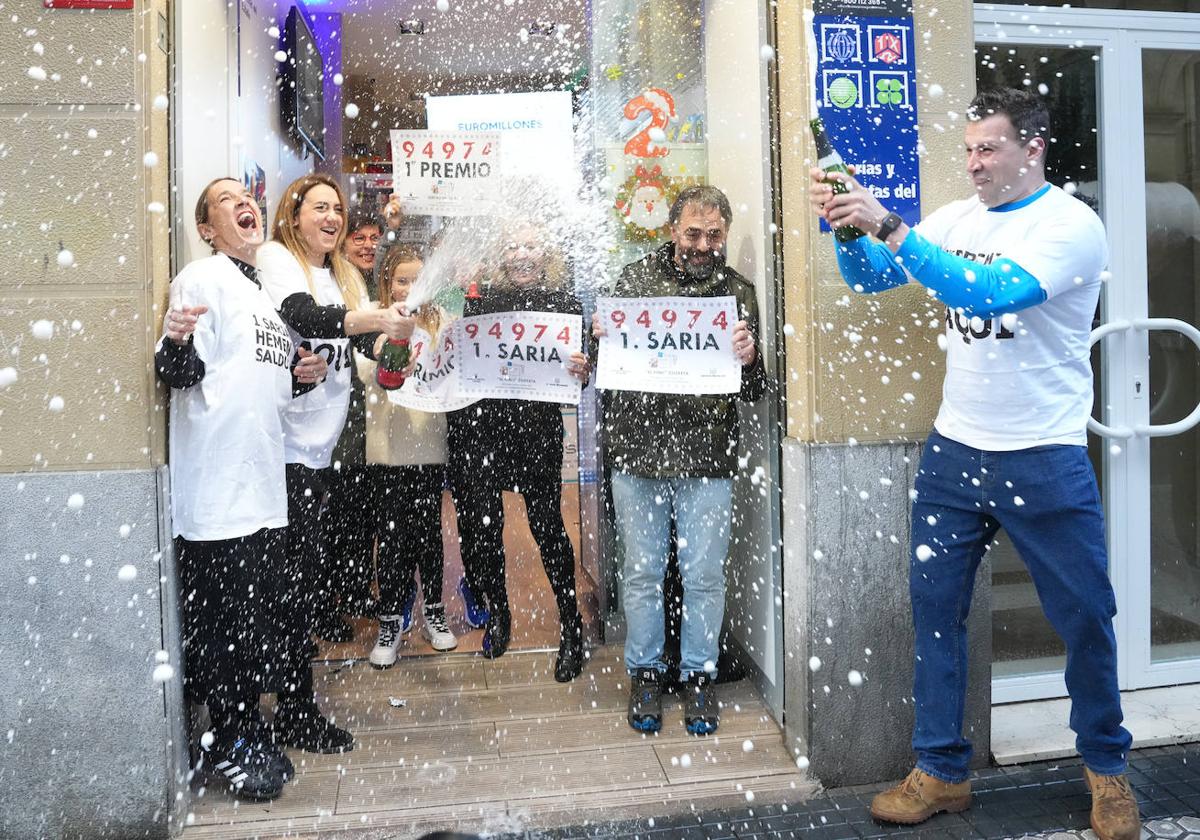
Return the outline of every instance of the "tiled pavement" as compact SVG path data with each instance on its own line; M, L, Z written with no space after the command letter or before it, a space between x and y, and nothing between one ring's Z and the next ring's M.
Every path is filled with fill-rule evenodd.
M961 815L942 814L916 827L880 825L870 818L866 809L873 795L886 785L835 789L803 802L694 813L658 819L639 819L530 832L530 837L544 840L614 840L625 837L640 840L847 840L902 837L914 840L996 840L1037 835L1053 840L1095 839L1089 827L1090 795L1083 780L1081 764L1077 759L982 770L973 777L974 805ZM1136 750L1130 762L1129 779L1138 797L1144 828L1143 837L1200 840L1200 744Z

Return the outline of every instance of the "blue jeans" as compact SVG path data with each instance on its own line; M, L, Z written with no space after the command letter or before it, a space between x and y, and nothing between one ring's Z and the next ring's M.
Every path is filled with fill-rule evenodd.
M683 587L680 677L715 671L725 602L724 568L730 539L732 483L731 478L644 478L614 470L610 479L617 526L624 544L623 598L627 629L625 664L630 671L649 668L664 672L664 577L670 550L670 527L672 511L675 517L678 561Z
M1030 572L1044 612L1067 648L1065 680L1071 699L1070 725L1083 761L1093 772L1109 775L1124 772L1133 737L1124 728L1117 679L1116 642L1111 619L1116 613L1114 593L1108 578L1103 514L1095 477L1084 446L1050 445L1009 452L981 451L947 439L935 431L928 438L915 482L916 498L913 504L910 585L916 639L914 690L916 722L912 741L920 770L951 784L967 779L972 747L962 734L967 680L967 622L976 572L987 545L1002 526Z

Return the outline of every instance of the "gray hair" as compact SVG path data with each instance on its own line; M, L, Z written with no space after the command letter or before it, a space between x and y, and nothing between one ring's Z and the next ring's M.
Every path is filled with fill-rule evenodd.
M683 189L671 206L669 213L669 223L674 226L679 220L686 205L691 204L696 204L703 208L717 209L728 228L732 222L732 209L729 201L725 194L717 187L709 185L694 185Z

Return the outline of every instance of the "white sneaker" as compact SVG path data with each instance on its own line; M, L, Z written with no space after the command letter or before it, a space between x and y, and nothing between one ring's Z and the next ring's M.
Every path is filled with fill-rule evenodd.
M401 616L379 616L379 636L375 646L369 654L369 661L372 666L381 669L388 668L396 663L398 656L398 650L402 637L401 627L402 623Z
M453 650L457 645L457 639L448 626L444 604L423 604L424 623L423 632L433 648L439 651L446 651Z

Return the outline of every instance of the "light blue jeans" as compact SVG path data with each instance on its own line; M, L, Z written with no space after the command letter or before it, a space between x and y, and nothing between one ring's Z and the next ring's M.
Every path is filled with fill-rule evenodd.
M624 546L623 597L627 629L625 663L630 672L650 667L663 673L664 621L663 581L670 550L671 512L675 517L678 562L684 590L680 670L682 678L715 670L725 603L724 568L730 540L732 483L731 478L644 478L614 470L610 478L616 523Z

